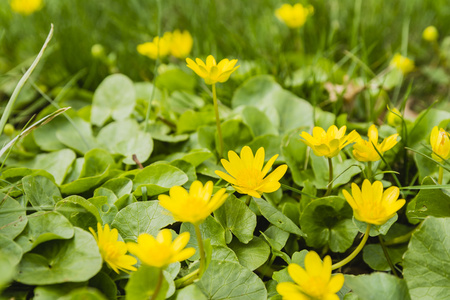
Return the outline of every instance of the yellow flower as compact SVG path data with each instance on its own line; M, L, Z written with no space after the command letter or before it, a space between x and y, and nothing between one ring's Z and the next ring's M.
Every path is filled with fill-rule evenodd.
M401 124L401 118L398 116L401 116L401 112L396 108L395 107L388 111L388 112L386 116L386 120L389 125L393 127L395 127Z
M168 55L170 51L171 43L171 33L165 33L163 37L154 37L153 41L144 43L137 46L137 50L140 54L148 57L154 60L158 58L162 58Z
M188 248L184 249L188 242L189 242L190 236L189 232L181 233L172 243L172 235L169 229L163 229L157 235L156 240L153 236L146 233L140 234L136 243L129 242L127 243L128 249L132 254L136 255L143 264L159 268L164 268L170 264L176 262L183 261L191 257L195 252L195 248Z
M433 42L437 41L439 35L437 30L436 27L432 26L428 26L423 32L422 36L424 40L425 40L429 42Z
M225 192L224 188L221 189L211 198L213 190L213 185L212 181L209 181L203 186L200 181L194 181L191 185L188 193L182 186L175 186L170 189L169 194L171 196L161 195L158 197L160 205L171 212L175 220L183 222L189 222L195 225L203 222L209 215L223 204L228 196Z
M192 49L193 43L193 39L190 33L187 31L179 32L181 31L177 29L172 33L172 37L170 49L172 55L177 58L182 59L186 58L188 56Z
M331 269L332 264L330 256L325 256L323 263L318 255L315 251L311 251L306 254L305 261L305 269L294 263L289 264L288 268L288 273L295 283L289 282L283 282L278 284L276 288L278 293L283 297L282 300L339 300L339 298L336 294L342 287L344 283L344 274L339 274L331 275L332 267Z
M383 192L383 187L381 181L374 181L373 186L367 178L363 183L362 190L354 183L352 183L352 195L345 190L342 191L347 201L352 208L355 218L360 221L376 225L382 225L395 215L398 210L405 204L405 200L401 199L397 200L399 196L399 187L391 187Z
M220 82L222 83L227 81L232 73L240 66L235 66L237 59L230 60L226 59L221 60L217 65L215 58L211 54L207 58L205 64L201 59L197 58L195 63L191 58L186 58L187 66L195 72L199 76L204 79L206 84L210 84L211 85Z
M228 151L228 161L222 158L221 163L229 175L221 171L214 171L218 176L232 184L233 187L240 193L249 195L257 198L261 198L262 193L269 193L274 192L280 188L280 184L279 181L287 171L287 165L285 164L280 166L266 177L265 177L269 171L278 156L279 155L274 155L263 168L265 157L264 147L259 148L254 157L251 148L247 146L242 148L240 157L233 151Z
M345 135L346 130L346 126L344 126L339 129L333 124L327 131L320 127L314 127L312 137L308 132L303 132L299 135L305 140L300 140L303 142L310 147L311 147L315 155L320 156L326 156L327 158L331 158L338 155L339 151L349 144L354 142L356 139L360 138L359 134L354 130L347 135Z
M313 14L314 8L310 6L305 7L298 3L293 6L289 4L284 4L279 8L275 12L275 14L279 20L283 21L288 27L293 28L297 28L302 27L305 23L309 15Z
M353 146L353 154L358 161L365 162L372 161L377 161L381 159L380 155L377 152L374 147L375 146L378 151L381 155L386 151L392 148L397 144L397 140L398 134L394 134L386 138L378 145L378 131L375 125L370 125L368 132L368 136L369 140L367 141L361 138L357 139L355 144Z
M438 129L437 125L432 130L430 138L430 143L432 147L433 152L432 154L432 158L441 163L442 159L446 160L450 158L450 140L449 138L450 134L447 132L442 128Z
M405 75L413 71L415 67L414 62L414 61L397 53L398 54L395 54L390 63L390 66L399 70Z
M89 228L94 237L97 242L100 252L104 261L117 273L119 273L119 270L128 271L136 271L136 269L133 265L137 263L137 260L133 257L129 255L126 255L127 251L127 247L125 243L121 241L118 241L118 232L115 228L110 230L109 225L105 223L104 230L100 223L97 223L97 233L91 228Z
M29 15L38 10L42 7L42 0L11 0L10 5L12 10L23 15Z

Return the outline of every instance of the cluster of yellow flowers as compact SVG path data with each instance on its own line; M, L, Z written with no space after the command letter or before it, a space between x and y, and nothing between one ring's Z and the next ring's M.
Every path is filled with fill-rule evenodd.
M165 57L169 54L177 58L182 59L186 58L192 50L193 43L193 39L190 33L186 30L182 32L178 29L172 32L167 32L161 37L154 37L152 42L148 42L141 44L137 45L137 50L140 54L148 57L154 60Z
M43 3L42 0L11 0L10 5L12 10L23 15L29 15L38 10L42 7Z

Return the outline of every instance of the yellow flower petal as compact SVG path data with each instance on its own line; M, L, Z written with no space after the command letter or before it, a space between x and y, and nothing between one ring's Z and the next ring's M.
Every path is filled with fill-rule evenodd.
M189 241L189 232L183 233L172 242L172 235L169 229L163 229L158 234L156 239L152 236L146 233L139 235L136 243L127 243L129 251L140 259L141 263L159 268L164 268L171 263L185 260L194 254L195 250L192 248L183 249Z

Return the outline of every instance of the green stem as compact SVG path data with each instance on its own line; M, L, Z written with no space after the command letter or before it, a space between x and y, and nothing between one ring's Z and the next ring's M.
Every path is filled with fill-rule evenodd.
M246 205L249 206L251 201L252 196L250 195L248 195L245 202Z
M213 100L215 112L216 122L217 130L219 138L219 158L222 158L223 156L223 149L224 149L222 132L221 130L221 126L219 114L218 104L216 92L216 87L214 83L212 86Z
M386 246L381 236L382 235L377 236L379 237L380 244L383 250L383 252L388 263L391 269L393 274L397 277L399 277L395 269L395 267L390 257Z
M325 196L327 196L331 194L332 188L333 173L333 169L332 158L328 158L329 170L329 181L327 190Z
M197 224L194 225L199 248L200 256L199 279L203 274L205 270L206 264L205 258L206 260L203 242L199 225Z
M367 170L366 175L368 180L371 181L372 175L372 163L373 162L369 161L367 163Z
M159 293L161 289L163 281L163 270L161 267L159 270L159 275L157 284L154 292L151 298L151 300L156 300Z
M332 270L338 269L348 263L356 257L363 248L368 239L370 231L371 224L367 224L367 226L365 234L363 238L357 248L347 257L343 260L337 263L332 265Z
M179 289L185 287L192 283L197 279L198 279L199 269L196 269L196 270L179 279L175 280L175 284L178 290Z
M439 167L439 171L438 184L441 185L443 181L443 171L444 171L443 167Z

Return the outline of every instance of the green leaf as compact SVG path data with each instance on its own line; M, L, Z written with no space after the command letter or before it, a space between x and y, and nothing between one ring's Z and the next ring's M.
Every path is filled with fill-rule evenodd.
M34 289L34 300L58 300L59 298L68 294L72 291L81 287L86 286L86 282L75 283L69 282L71 283L64 283L60 284L50 285L39 286Z
M108 299L113 300L117 299L117 287L115 283L105 272L101 271L89 280L89 286L94 287L103 293Z
M156 289L160 274L163 271L159 268L142 265L138 270L132 273L128 282L125 288L126 294L126 300L136 300L149 299L154 293ZM152 297L152 299L159 300L167 299L165 298L169 288L169 284L163 275L162 281L162 285L157 296L158 297Z
M349 275L345 275L345 285L353 291L360 299L369 300L377 300L381 299L388 300L400 300L398 299L406 300L411 299L405 280L396 277L385 273L374 273L370 275L361 275L357 276Z
M343 160L337 156L332 158L333 166L333 178L334 180L332 184L334 188L347 183L351 180L353 176L361 173L361 168L363 164L352 159ZM317 189L326 189L328 184L329 176L329 168L327 159L324 157L319 157L311 152L311 164L315 177L314 183Z
M0 192L0 234L10 239L13 239L21 233L25 227L27 223L27 219L25 211L21 205L17 201L6 195Z
M260 75L252 78L247 81L236 90L232 100L232 107L236 108L243 105L253 106L266 113L272 124L278 127L278 130L283 133L303 126L313 126L313 109L310 103L296 96L290 92L284 89L275 81L273 77L266 75Z
M252 149L253 153L257 153L255 152L261 147L263 147L265 151L265 155L268 159L269 158L275 155L279 155L281 154L281 150L282 137L277 135L264 135L254 138L249 144L248 142L248 146ZM279 156L277 159L277 163L283 162L284 158L285 157Z
M255 229L257 224L256 219L256 215L250 210L246 204L238 199L234 196L230 195L222 206L214 212L214 217L218 220L225 230L230 230L242 243L246 244L253 239L253 233Z
M300 236L304 235L303 231L281 212L271 205L266 201L260 198L253 198L253 199L257 205L262 215L272 224L278 227L283 230Z
M9 283L9 282L13 280L13 277L16 271L14 266L13 261L10 261L9 257L4 254L0 252L0 270L2 270L0 273L0 295L3 290Z
M147 196L152 196L160 194L168 191L171 187L176 186L180 186L188 181L188 176L183 172L179 169L173 166L166 164L161 163L159 164L154 164L146 167L137 173L133 181L134 196L142 196L142 187L147 187Z
M203 111L199 112L191 110L186 110L179 118L177 124L177 134L181 134L183 133L196 131L199 127L210 124L213 124L215 120L214 113L213 111Z
M10 264L8 264L9 268L13 269L20 261L22 257L23 253L22 249L17 243L6 237L0 234L0 265L1 263L1 258L5 257L6 258L7 258ZM1 288L1 278L0 280L0 290ZM1 268L2 272L1 273L4 271Z
M163 90L168 89L169 93L174 91L181 90L187 91L189 92L193 91L196 85L196 79L192 76L177 68L175 68L162 72L156 77L155 84L159 89Z
M61 186L61 192L64 194L79 194L83 192L87 191L103 183L108 177L111 169L115 168L115 162L111 155L107 151L100 149L93 149L86 153L84 157L84 161L78 179L72 182L70 182Z
M89 227L96 228L98 222L102 222L100 215L96 207L91 203L82 197L74 195L66 198L58 202L55 208L58 212L64 216L74 225L88 231Z
M102 185L102 187L110 190L119 198L127 194L131 193L133 186L132 180L124 177L125 178L114 178L109 180Z
M111 227L117 228L120 234L124 240L136 241L138 236L143 233L147 233L151 235L156 236L160 229L166 227L166 226L175 222L170 213L168 212L160 206L158 201L150 201L146 202L138 202L131 204L118 212Z
M308 180L310 181L314 180L314 176L311 170L306 168L305 164L305 160L307 156L307 150L308 148L305 143L301 142L299 134L304 130L297 130L297 129L289 132L284 136L281 145L281 152L292 174L292 177L295 183L300 186L304 186L304 182Z
M97 290L93 288L88 287L84 287L72 291L68 294L62 297L58 298L58 300L106 300L106 298Z
M115 120L122 120L127 118L132 112L134 108L136 99L135 89L134 88L133 83L127 76L120 74L114 74L105 78L95 91L92 104L91 113L91 123L98 126L102 126L111 116Z
M76 157L75 153L69 149L63 149L52 153L38 154L32 161L30 167L34 169L41 169L46 171L53 175L55 181L58 185L62 183Z
M267 299L267 293L264 284L258 276L248 269L240 265L240 264L227 261L222 261L212 260L208 268L199 281L195 283L203 292L207 298L212 300L219 299L231 299L235 300L254 299Z
M209 239L212 246L226 246L225 239L225 230L216 219L209 215L206 220L199 226L203 241ZM199 255L198 242L196 236L194 225L190 223L182 223L180 230L180 233L185 232L190 232L190 239L186 247L192 247L196 249L195 253L190 259L191 261L199 259Z
M391 269L387 261L382 248L380 244L368 244L363 249L363 258L366 263L373 269L379 271L390 271ZM394 265L401 263L404 259L402 257L407 248L406 244L391 247L387 247L388 254L391 260Z
M193 284L179 290L175 293L173 297L169 298L172 300L194 300L192 299L199 300L207 300L208 298L206 297L198 286L194 284Z
M184 91L175 91L169 96L168 100L171 110L175 112L180 114L187 110L188 109L198 109L202 108L205 104L204 100L200 97L194 94L188 93Z
M31 203L33 207L37 210L47 207L53 207L62 197L60 192L58 188L52 181L47 178L42 176L38 176L28 175L22 179L23 186L27 201Z
M74 229L71 223L62 215L57 212L49 211L44 212L42 211L28 215L28 223L23 232L15 240L23 250L23 252L28 252L40 244L51 240L62 239L69 239L73 237L74 233Z
M14 279L21 283L31 285L41 285L54 284L66 282L79 282L88 280L96 274L102 267L102 258L100 254L94 237L89 233L78 228L75 228L75 233L73 238L69 240L56 240L50 243L43 244L36 248L31 252L25 254L18 267L18 273Z
M428 216L441 217L450 217L450 194L446 190L442 189L424 189L419 191L417 195L408 205L406 214L408 219L417 221L424 218ZM422 182L422 186L436 185L437 183L430 177L425 177Z
M275 226L271 225L264 233L262 233L263 236L268 242L273 249L279 251L285 246L287 241L289 237L289 233Z
M228 246L234 251L241 265L253 271L261 266L266 262L269 257L270 253L270 248L266 242L262 238L254 237L251 241L246 244L244 244L234 239Z
M290 276L288 272L287 267L279 271L274 272L273 275L273 279L277 281L278 283L285 282L294 282L292 278ZM299 252L295 252L292 256L292 260L291 263L295 263L303 268L305 268L305 264L304 263L306 255L309 251L307 250L303 250Z
M246 124L239 120L228 120L221 124L224 147L224 154L231 150L240 153L241 149L253 140L253 135L251 130ZM216 147L217 153L219 150L219 137L216 131L215 141L216 139Z
M409 289L412 299L430 300L433 299L448 299L450 288L449 272L450 266L450 256L449 252L450 246L450 240L448 234L450 231L450 218L443 218L427 217L419 229L414 232L404 256L404 267L403 274Z
M140 130L139 125L136 120L126 119L110 123L101 129L97 137L98 142L101 145L111 153L123 155L126 158L122 161L126 164L131 165L136 164L132 158L132 154L136 155L138 160L142 163L146 162L150 156L153 150L153 141L149 133L144 132Z
M87 200L90 202L96 207L100 215L103 224L111 224L113 221L118 212L118 208L113 204L109 203L108 198L105 196L96 196L98 197L93 197Z
M345 252L351 246L358 231L352 221L353 212L351 208L348 204L345 199L334 196L314 200L306 207L301 216L300 223L301 227L307 235L306 241L308 246L318 248L328 245L333 252Z
M278 131L274 125L270 121L266 114L262 112L257 108L252 106L245 106L242 110L241 114L243 119L244 123L250 127L254 136L267 135L278 135Z
M397 221L399 215L395 214L394 217L390 218L387 222L382 225L373 225L372 223L369 234L372 237L380 235L386 235L389 230L393 224ZM364 233L366 231L367 227L367 223L363 222L360 221L353 217L353 222L360 232Z
M72 149L81 154L84 154L88 151L96 147L97 142L93 136L93 132L90 123L85 120L78 115L71 112L67 113L71 118L70 125L63 126L58 128L56 132L56 136L59 141L66 146Z

